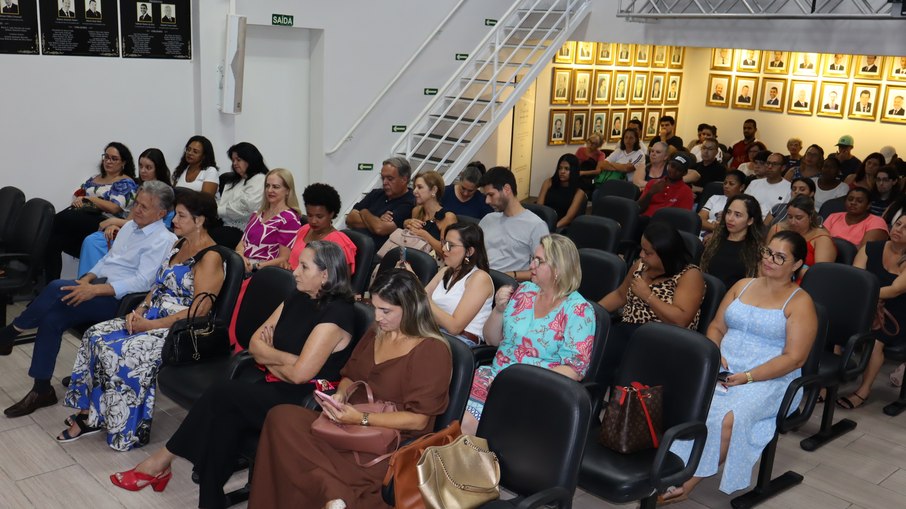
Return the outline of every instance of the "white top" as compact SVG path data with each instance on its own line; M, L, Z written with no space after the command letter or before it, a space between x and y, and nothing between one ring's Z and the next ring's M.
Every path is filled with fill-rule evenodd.
M631 164L635 167L634 171L627 172L626 179L631 182L635 171L640 171L644 172L645 166L645 154L640 150L638 150L627 152L621 149L616 149L605 159L608 161L615 164Z
M227 185L224 189L218 204L218 215L224 222L225 226L244 229L251 215L259 209L262 203L264 186L266 179L265 174L257 174L246 180L239 180L233 185Z
M174 187L181 187L190 189L201 192L204 182L212 182L219 185L219 176L217 168L213 167L209 167L200 171L197 177L191 182L186 182L186 177L187 171L184 171L174 185Z
M431 297L433 302L444 311L452 315L465 293L466 282L479 270L476 266L469 273L458 281L448 290L443 289L443 281L441 280L435 289ZM493 291L471 322L466 326L464 330L480 338L483 338L483 327L492 310L492 303L494 296Z
M535 214L526 208L523 212L513 217L507 217L501 212L491 213L482 218L479 224L484 233L486 250L489 260L490 268L504 272L527 270L535 249L540 243L541 237L549 234L548 225Z
M837 187L829 191L822 190L817 184L818 177L812 177L812 179L816 184L816 192L814 197L816 210L820 210L821 207L825 202L835 198L841 197L846 195L850 189L848 185L842 182L839 183Z
M791 187L791 182L781 178L779 182L772 184L768 183L765 178L759 178L752 181L746 188L746 194L753 196L760 203L763 219L769 213L774 205L781 203L785 203L790 193Z
M726 205L728 199L727 196L721 194L719 195L713 195L710 197L702 208L702 210L708 210L708 222L713 223L718 223L717 214L722 213Z
M703 144L699 143L692 148L689 152L696 157L696 161L700 162L702 160L701 155L701 148ZM722 162L723 156L723 151L718 148L716 159L718 162Z

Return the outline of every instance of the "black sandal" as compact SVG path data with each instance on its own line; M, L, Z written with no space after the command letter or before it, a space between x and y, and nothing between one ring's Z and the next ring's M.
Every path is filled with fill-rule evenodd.
M101 427L89 426L87 423L88 414L75 414L66 420L74 419L70 425L75 424L79 429L79 433L74 436L70 435L69 429L63 430L61 434L55 439L60 443L65 443L72 442L81 438L87 436L101 432L103 430Z
M849 410L853 410L862 406L868 401L868 397L864 398L855 392L850 395L845 397L841 397L837 399L836 404L842 408ZM850 398L854 396L860 400L860 403L856 406Z

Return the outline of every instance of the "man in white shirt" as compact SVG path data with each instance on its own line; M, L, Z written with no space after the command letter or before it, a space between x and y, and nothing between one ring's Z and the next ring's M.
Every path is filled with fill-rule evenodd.
M773 153L767 158L766 171L764 178L755 179L748 186L745 192L750 195L756 198L760 205L762 212L762 217L766 216L774 205L784 203L790 193L791 184L782 177L785 166L785 159L783 155L779 153Z

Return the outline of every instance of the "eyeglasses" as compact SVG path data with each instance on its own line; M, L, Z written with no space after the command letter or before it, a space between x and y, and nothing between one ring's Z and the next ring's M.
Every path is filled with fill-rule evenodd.
M450 251L455 247L464 247L464 245L462 244L455 244L448 241L444 241L442 245L442 249L445 251Z
M878 177L877 179L876 177L876 182L891 182L895 180L896 179L888 178L884 178Z
M761 247L760 252L762 258L771 258L772 262L778 265L783 265L787 260L786 256L782 253L777 252L773 252L770 248L766 247Z
M769 162L771 161L764 163L766 165L770 167L779 167L783 166L784 163L782 162Z
M541 258L537 256L532 256L529 261L531 266L532 264L539 266L547 262Z
M102 160L107 161L114 162L114 163L118 162L122 160L120 157L115 156L111 156L105 153L103 154L102 155Z

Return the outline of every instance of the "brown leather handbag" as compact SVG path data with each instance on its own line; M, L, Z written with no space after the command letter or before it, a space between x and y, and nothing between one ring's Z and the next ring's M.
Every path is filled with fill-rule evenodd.
M662 386L651 387L633 381L629 387L614 386L603 418L599 441L603 445L615 451L625 454L658 447L663 425Z
M426 509L419 487L417 465L427 447L447 445L462 435L459 421L453 421L449 426L438 432L425 435L400 448L392 456L382 485L388 487L392 482L396 509Z

